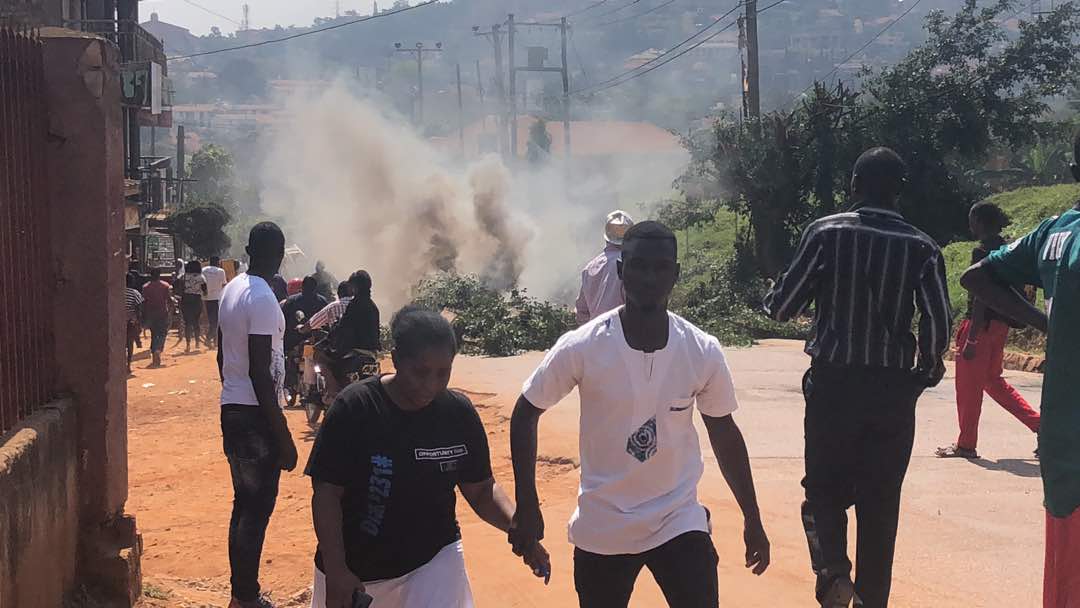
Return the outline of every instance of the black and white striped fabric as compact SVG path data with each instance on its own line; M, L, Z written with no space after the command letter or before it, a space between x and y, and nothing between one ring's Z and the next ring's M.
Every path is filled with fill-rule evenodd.
M129 319L133 319L136 315L138 308L144 301L143 297L139 291L131 288L125 288L125 310Z
M766 299L766 310L773 319L788 320L802 313L811 302L815 303L815 330L805 349L814 359L834 365L908 369L917 368L933 369L941 360L951 338L951 316L944 261L939 247L931 238L911 225L897 212L868 207L823 218L810 225L805 232L793 262ZM912 334L911 327L916 308L920 313L918 339Z

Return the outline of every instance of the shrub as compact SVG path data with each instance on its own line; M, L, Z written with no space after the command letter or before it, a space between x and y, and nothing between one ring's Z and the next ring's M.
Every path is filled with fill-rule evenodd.
M452 323L462 342L462 352L499 356L508 356L531 350L544 350L552 347L561 335L575 327L574 314L567 308L528 296L524 289L503 293L489 286L474 275L460 275L449 273L439 273L423 279L413 289L413 303L433 310L449 310L457 316Z

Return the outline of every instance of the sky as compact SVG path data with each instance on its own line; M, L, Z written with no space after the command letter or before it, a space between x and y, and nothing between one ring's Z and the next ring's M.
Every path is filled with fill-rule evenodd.
M225 34L236 31L242 18L242 7L245 2L250 6L250 24L252 28L296 25L301 26L311 25L314 17L329 17L335 15L335 8L338 4L342 13L348 10L355 10L362 15L370 13L372 6L371 0L143 0L139 2L140 21L148 21L152 12L156 12L162 21L188 28L195 36L210 33L210 28L216 26ZM388 7L393 0L383 0Z

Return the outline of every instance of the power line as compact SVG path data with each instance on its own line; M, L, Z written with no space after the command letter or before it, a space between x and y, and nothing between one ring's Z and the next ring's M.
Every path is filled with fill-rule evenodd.
M988 78L991 74L987 72L968 81L956 84L936 93L930 95L924 100L908 107L908 109L915 109L922 105L932 103L960 89L968 89ZM1002 26L1025 11L1030 9L1033 5L1041 0L1031 0L1027 5L1009 16L999 20L996 25ZM857 120L856 124L860 123L867 117L876 112L872 111ZM900 108L903 109L903 103Z
M661 60L680 47L690 42L707 31L738 10L744 5L741 0L737 5L724 14L696 32L689 37L664 51L656 57L632 69L621 73L609 79L581 89L573 92L573 94L579 94L590 88L602 86L615 81L625 76L642 69Z
M665 2L639 13L622 17L611 21L592 24L591 27L602 27L611 25L631 20L653 13L660 9L672 4L677 0L666 0Z
M581 69L583 77L587 82L589 79L585 64L582 59L577 47L574 35L574 30L570 28L570 43L576 59Z
M890 29L909 14L920 4L922 0L914 0L910 6L901 14L888 23L860 48L848 56L819 80L823 82L836 73L842 66L868 48ZM805 88L796 95L785 105L789 105L798 99L808 91L813 88L818 81L816 78L812 83Z
M191 0L183 0L184 2L209 14L216 16L236 25L240 27L241 23L233 19L206 7Z
M579 15L605 4L609 0L599 0L583 8L569 13L564 16L568 18Z
M645 70L631 75L624 79L590 91L586 94L595 94L620 85L647 74L668 64L682 56L692 51L735 26L736 22L733 22L676 54L665 61L652 66ZM571 94L582 94L580 91Z
M432 5L437 3L441 0L427 0L420 3L398 9L387 11L320 28L306 31L280 38L241 45L215 50L177 56L167 57L167 60L175 60L192 58L263 46L283 42L303 37L317 34L377 19L391 16Z
M623 10L641 2L641 0L631 0L631 2L609 10L599 14L594 15L589 17L589 19L597 19L602 18Z

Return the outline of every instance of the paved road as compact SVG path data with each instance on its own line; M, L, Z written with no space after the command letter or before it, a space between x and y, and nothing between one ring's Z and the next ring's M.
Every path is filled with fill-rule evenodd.
M1038 464L1032 457L1036 438L988 398L984 409L979 450L986 458L980 461L940 460L932 455L935 448L955 440L956 424L952 372L939 387L925 393L919 405L917 439L905 490L892 605L904 608L945 606L1026 608L1041 604L1043 510ZM702 500L719 513L715 538L722 557L721 580L729 606L808 606L812 582L799 517L803 450L801 378L808 361L799 344L786 341L769 341L754 348L727 351L742 406L736 417L747 438L764 514L774 545L775 566L764 580L755 580L732 563L739 558L737 511L716 466L709 465L701 489ZM511 359L463 359L456 365L454 385L493 394L507 417L520 384L540 358L535 354ZM577 397L574 393L541 420L541 455L576 459ZM572 506L573 496L552 496L548 490L548 538L561 539L563 519ZM1041 375L1009 372L1008 377L1033 404L1039 403ZM658 599L649 576L643 576L635 606L653 606ZM704 451L708 445L701 428Z

